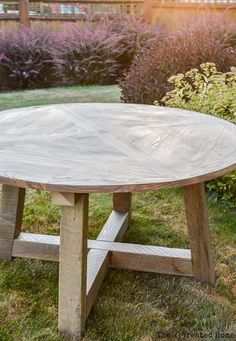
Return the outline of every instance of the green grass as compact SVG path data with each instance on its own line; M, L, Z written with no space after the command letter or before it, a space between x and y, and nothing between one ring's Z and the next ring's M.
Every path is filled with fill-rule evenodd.
M90 86L85 86L61 87L45 89L35 90L20 91L12 92L0 93L0 110L28 106L60 103L71 102L119 102L120 92L118 86L115 85L111 86L99 86L94 85Z
M218 203L208 202L209 216L217 283L215 288L200 285L190 278L183 278L171 276L127 271L110 270L101 288L99 295L87 321L85 341L139 341L162 340L177 340L174 334L179 331L183 333L213 333L213 338L210 334L203 340L220 340L214 335L215 331L234 333L234 338L224 338L224 340L236 340L236 213ZM0 261L0 341L57 341L62 340L57 333L58 264L50 262L15 259L10 262ZM181 189L169 189L134 194L132 224L124 240L129 242L177 247L188 247L188 241ZM59 230L60 214L58 208L50 206L50 193L27 192L23 231L57 234ZM89 237L95 239L111 210L111 194L96 194L90 196L90 218ZM76 97L76 90L79 94L78 98L82 100L81 92L84 92L86 101L104 96L104 87L96 87L96 92L91 92L85 88L72 88L74 101L79 101ZM15 97L25 98L25 93L8 93L0 96L0 106L4 109L12 103L12 107L19 103ZM115 101L119 101L119 93L116 87L106 88L108 97ZM52 89L50 100L56 100L56 94L61 93L60 102L64 95L62 89ZM37 103L37 91L33 91L35 104L43 103L43 95ZM186 340L196 340L201 339L195 336L182 338ZM2 105L1 96L9 98ZM22 98L21 105L29 105ZM28 90L26 95L30 97Z

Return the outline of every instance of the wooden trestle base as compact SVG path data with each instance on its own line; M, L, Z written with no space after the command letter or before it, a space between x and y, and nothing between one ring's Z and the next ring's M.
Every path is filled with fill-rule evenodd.
M200 282L214 285L215 281L209 237L209 232L205 202L204 183L184 186L184 197L191 250L133 244L120 242L130 224L131 210L131 193L113 193L113 210L105 225L96 240L87 240L88 216L88 194L58 193L52 192L52 203L61 206L61 226L60 237L47 235L26 233L21 233L21 225L24 203L24 189L6 185L2 186L1 208L0 215L0 258L7 259L14 257L19 257L55 261L59 261L59 297L58 328L60 333L69 337L74 340L80 340L84 333L86 320L105 276L109 268L134 270L184 276L193 276Z

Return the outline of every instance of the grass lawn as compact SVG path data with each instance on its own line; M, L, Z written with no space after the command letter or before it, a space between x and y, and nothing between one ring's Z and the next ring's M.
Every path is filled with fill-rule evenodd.
M114 270L110 270L88 319L85 341L128 341L177 340L175 332L192 333L191 337L182 337L181 340L236 340L236 212L218 203L208 202L210 224L212 236L211 240L213 249L217 281L215 288L200 285L192 279L163 275ZM58 263L20 259L15 259L10 262L0 261L0 341L55 341L62 340L57 333ZM188 247L188 239L185 224L182 194L180 188L134 194L132 224L125 238L126 242L149 244L173 247ZM74 87L0 94L0 110L12 107L70 101L119 101L119 91L117 87L96 87L82 88ZM58 234L60 214L58 208L50 206L50 193L31 192L27 193L23 231ZM111 194L90 195L90 218L89 237L94 239L111 211ZM234 338L221 338L214 332L227 333L234 333ZM214 334L201 338L193 335L201 332Z
M45 89L35 90L20 91L12 92L0 93L0 110L26 106L30 106L39 105L60 103L71 102L119 102L120 92L118 87L114 85L115 86L92 86L80 87L76 86L70 87L61 87Z

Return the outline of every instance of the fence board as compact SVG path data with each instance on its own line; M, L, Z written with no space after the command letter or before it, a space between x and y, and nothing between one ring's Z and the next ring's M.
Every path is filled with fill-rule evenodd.
M56 21L54 22L70 21L72 22L85 20L86 17L82 14L77 14L73 13L69 14L53 13L34 13L29 10L29 4L35 4L37 3L50 5L55 4L59 5L64 4L74 6L86 6L87 4L88 9L97 14L96 18L99 18L101 14L105 13L124 14L131 14L141 16L145 18L147 22L163 24L164 25L171 28L175 28L180 23L183 18L183 16L190 15L194 18L195 15L203 14L209 12L209 11L217 13L227 10L231 16L236 17L236 0L194 0L124 0L45 0L41 1L37 0L21 0L14 2L19 4L19 14L5 13L0 13L0 26L4 24L5 27L8 22L21 22L24 26L29 26L30 22L41 21L49 22ZM13 0L2 0L2 4L12 4Z

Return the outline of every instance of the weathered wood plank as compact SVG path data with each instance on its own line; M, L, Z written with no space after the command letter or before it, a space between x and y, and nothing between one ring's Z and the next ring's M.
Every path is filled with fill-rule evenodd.
M109 255L108 257L109 252L106 250L97 250L93 249L95 250L90 250L88 254L87 283L87 302L86 300L87 308L86 312L87 316L88 316L94 302L97 296L98 292L107 273L107 272L109 265Z
M123 213L132 211L131 210L132 202L132 193L126 192L128 193L114 193L113 196L113 207L114 211L123 212Z
M75 204L75 197L74 193L67 193L53 192L51 193L52 199L52 203L53 205L68 206L74 206Z
M96 240L88 240L88 249L107 250L115 253L120 252L126 254L130 253L135 254L151 255L161 257L171 257L179 259L191 259L191 253L189 249L172 248L156 246L129 243L117 242L102 241Z
M131 222L132 198L132 193L128 192L126 193L114 193L113 196L113 210L118 212L122 212L123 213L128 212L129 216L129 226Z
M144 6L143 4L144 10L144 16L145 20L149 23L152 23L152 19L153 17L152 13L153 7L153 0L144 0Z
M13 247L12 256L17 257L35 259L51 261L59 261L59 253L60 237L56 236L40 234L24 233L20 233L17 239L14 240Z
M29 13L29 0L19 0L19 9L20 23L25 26L28 27L30 26Z
M186 215L192 256L192 262L194 277L199 281L211 285L215 285L215 279L213 267L212 255L210 243L209 238L209 228L208 223L207 210L205 200L205 194L204 183L199 184L191 185L184 187L184 198L186 211Z
M190 250L186 249L171 248L145 245L94 240L88 240L88 266L87 289L88 294L87 299L87 304L90 308L93 302L91 298L96 297L96 290L99 286L95 285L96 281L101 284L106 273L107 267L118 268L140 271L144 271L162 273L176 275L193 276ZM22 233L14 243L14 255L20 257L30 257L40 259L39 254L45 259L58 261L58 252L60 240L58 236L34 235ZM110 255L108 260L108 251Z
M120 241L123 237L127 229L128 225L128 213L124 213L113 211L112 211L109 217L97 238L97 240L108 241Z
M109 266L113 268L125 269L139 271L162 273L166 274L187 276L191 276L193 275L192 271L191 254L190 250L172 248L153 246L149 246L136 244L113 242L104 242L95 240L89 240L88 247L93 249L106 250L106 249L110 251L110 261Z
M0 193L1 197L0 204L0 259L11 259L12 255L12 251L13 243L14 238L17 237L20 232L22 223L23 211L24 207L25 189L19 188L13 186L3 185Z
M83 335L85 327L86 317L86 288L87 266L87 239L88 217L88 195L75 195L75 203L74 207L66 206L62 206L61 213L60 255L59 270L59 307L58 328L60 333L71 338L79 340Z
M148 272L182 276L193 276L192 269L191 256L184 258L178 258L172 257L171 250L167 256L159 255L157 250L157 254L153 254L143 253L141 248L135 253L131 252L113 251L111 252L110 265L111 268Z
M21 233L18 238L14 240L13 251L13 257L19 257L45 260L58 261L59 251L60 237L56 236L40 234L25 233ZM121 240L128 226L128 214L113 211L105 224L98 237L98 240L111 241L117 240ZM88 263L89 265L89 258Z
M88 254L88 263L87 296L87 315L88 315L95 300L98 292L107 272L109 263L108 254L109 256L109 250L90 250ZM125 233L128 227L128 213L123 213L112 211L112 212L99 235L97 240L104 241L120 241Z

